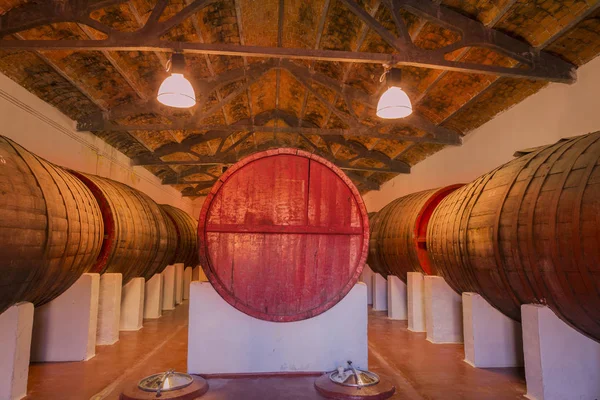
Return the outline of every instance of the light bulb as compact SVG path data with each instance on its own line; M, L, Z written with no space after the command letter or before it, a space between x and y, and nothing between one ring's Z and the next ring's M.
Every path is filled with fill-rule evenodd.
M391 86L381 96L377 105L376 115L381 118L386 119L395 119L407 117L412 113L412 107L411 102L407 94L400 88L396 86Z
M194 106L196 103L195 92L190 82L181 73L173 73L163 81L158 91L157 100L164 105L177 108L188 108Z

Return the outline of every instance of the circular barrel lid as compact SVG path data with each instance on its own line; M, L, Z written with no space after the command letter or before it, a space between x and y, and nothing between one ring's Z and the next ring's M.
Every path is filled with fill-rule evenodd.
M244 159L228 169L213 187L205 202L200 215L198 228L200 260L206 274L215 289L228 303L248 315L265 320L280 322L298 321L315 316L329 309L343 298L357 281L367 256L369 232L367 212L359 192L347 176L329 161L310 153L294 149L277 149L258 153Z

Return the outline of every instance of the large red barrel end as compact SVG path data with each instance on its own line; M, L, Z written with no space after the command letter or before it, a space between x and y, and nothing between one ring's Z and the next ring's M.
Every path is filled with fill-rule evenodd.
M367 212L359 192L349 179L335 166L326 160L312 154L294 149L277 149L254 154L231 167L220 179L207 197L200 215L198 228L200 260L208 278L221 296L234 307L251 316L265 320L282 322L303 320L318 315L335 305L347 294L357 281L367 256L369 233Z

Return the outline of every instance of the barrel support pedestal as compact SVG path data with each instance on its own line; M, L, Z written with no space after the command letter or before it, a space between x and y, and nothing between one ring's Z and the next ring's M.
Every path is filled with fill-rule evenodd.
M145 283L144 308L144 319L156 319L161 317L162 313L163 284L163 278L162 274L156 274Z
M387 282L385 278L381 275L377 273L374 273L372 278L373 294L373 311L385 311L388 309L387 298Z
M97 340L96 335L98 316L98 311L100 276L94 273L85 273L68 290L52 301L35 309L31 350L31 362L40 362L84 361L94 357Z
M390 274L387 279L387 294L388 298L387 302L388 306L388 318L396 320L407 320L407 287L405 283L396 276Z
M308 319L292 322L274 322L257 319L241 312L225 301L209 282L195 282L191 284L190 297L188 357L188 374L229 374L287 372L316 372L331 371L351 360L356 367L366 369L368 364L366 286L358 282L343 299L324 313Z
M141 329L143 325L145 279L141 277L133 279L122 288L120 320L120 331L136 331Z
M4 313L0 314L0 344L3 354L0 358L0 399L17 400L26 396L33 322L34 308L32 303L23 302L15 305L7 309Z
M450 287L442 277L434 276L424 276L425 298L425 308L427 340L433 343L463 343L462 299L461 296L455 292Z
M106 273L100 276L100 290L98 312L97 341L97 345L111 345L115 343L119 340L119 331L121 304L122 282L122 274L118 273Z
M523 349L521 324L509 318L493 307L479 294L466 292L462 293L463 315L465 362L475 367L486 368L523 367Z
M192 279L192 268L190 267L186 267L183 274L183 300L187 300L189 299L190 291L190 286Z
M366 264L365 265L361 274L360 281L364 283L367 287L367 304L372 306L373 302L373 290L372 292L373 284L373 276L374 274L370 267Z
M575 330L557 317L549 308L541 305L528 304L521 306L526 379L527 383L527 397L536 400L581 399L591 399L600 398L600 380L597 375L600 368L600 343L588 338Z
M162 310L164 311L173 310L175 307L175 265L169 265L163 270L162 275Z
M425 313L424 288L424 283L423 274L418 272L407 272L407 297L408 319L408 330L415 332L426 332Z
M184 276L184 263L177 263L173 266L175 266L175 290L174 294L175 298L175 303L176 305L180 304L183 300Z

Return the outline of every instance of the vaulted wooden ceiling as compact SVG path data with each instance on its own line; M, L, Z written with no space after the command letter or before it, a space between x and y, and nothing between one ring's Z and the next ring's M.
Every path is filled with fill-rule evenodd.
M445 0L440 3L423 0L88 0L0 0L0 71L78 122L78 129L93 132L187 196L205 195L226 166L258 150L277 147L296 147L319 154L343 168L362 192L371 190L448 145L460 145L462 136L552 82L573 83L577 68L600 53L600 1ZM167 75L166 64L172 51L182 51L186 57L186 75L195 87L198 105L184 112L161 106L155 98L159 85ZM375 104L384 87L380 80L384 65L401 67L403 74L402 87L413 101L414 115L403 120L388 122L375 117Z

